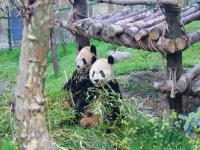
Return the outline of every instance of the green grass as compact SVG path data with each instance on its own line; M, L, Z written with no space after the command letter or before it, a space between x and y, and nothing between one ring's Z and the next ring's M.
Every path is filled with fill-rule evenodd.
M48 74L46 81L45 93L49 101L49 105L47 113L47 119L49 119L51 123L51 133L52 135L59 145L73 149L97 149L112 149L116 148L123 149L141 149L148 150L149 148L157 150L164 149L170 150L171 149L189 150L193 148L199 149L200 142L197 138L190 139L186 138L182 132L177 128L172 128L165 122L160 124L147 119L142 119L143 116L137 115L136 111L133 104L126 108L126 115L128 116L124 121L121 128L116 128L113 133L107 134L105 131L106 125L96 128L88 130L82 129L78 125L70 124L63 124L63 121L69 120L73 112L70 110L64 110L61 89L66 80L64 70L69 78L74 70L75 64L75 43L66 44L66 49L58 46L58 58L61 69L61 73L57 76L55 76L51 62L51 56L49 52L48 60L49 64L47 70ZM128 48L116 46L102 42L96 41L91 41L92 45L96 45L98 54L101 57L106 57L107 51L115 49L132 52L133 57L115 64L113 68L115 74L126 74L136 70L143 70L156 67L165 67L166 63L162 56L158 53L151 53L140 50L136 50ZM12 127L11 129L12 119L10 122L10 114L8 106L13 97L11 87L8 87L4 93L0 94L0 150L4 150L14 149L15 145L10 142L12 138ZM15 49L10 52L0 51L0 82L3 80L8 80L15 85L17 74L20 49ZM191 67L199 63L200 63L200 42L198 42L185 51L183 53L183 63L184 67ZM187 31L192 32L199 28L200 28L200 20L185 27Z

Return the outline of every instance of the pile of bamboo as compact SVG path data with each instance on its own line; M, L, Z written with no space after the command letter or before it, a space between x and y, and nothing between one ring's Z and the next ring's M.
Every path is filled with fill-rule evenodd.
M91 39L103 40L103 41L124 46L141 49L154 52L158 51L162 53L173 53L177 51L181 51L187 48L189 45L194 43L200 40L200 30L194 33L188 34L183 34L182 38L174 39L176 40L166 39L164 35L167 31L167 27L166 20L163 10L160 8L155 8L157 9L149 10L145 9L140 11L136 11L124 10L117 12L105 15L100 14L94 17L90 17L85 19L79 20L73 23L69 24L64 21L57 21L60 26L70 29L71 31L85 36L86 38ZM184 25L200 19L200 3L199 3L192 6L181 9L181 18L180 25L182 26Z

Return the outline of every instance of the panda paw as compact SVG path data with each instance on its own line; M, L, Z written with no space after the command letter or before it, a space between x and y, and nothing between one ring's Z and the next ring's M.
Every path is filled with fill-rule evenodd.
M81 120L80 121L80 125L84 128L90 128L94 127L98 125L98 121L96 116L92 113L88 112L86 112L83 116Z

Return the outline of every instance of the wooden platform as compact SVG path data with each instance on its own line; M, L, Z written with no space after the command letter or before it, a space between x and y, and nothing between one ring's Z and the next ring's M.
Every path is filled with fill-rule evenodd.
M88 39L94 39L99 40L118 45L134 48L145 50L152 52L159 52L167 54L174 53L178 51L182 51L186 49L189 45L194 43L200 40L200 30L193 33L187 34L185 33L182 27L182 37L175 39L168 39L165 37L165 33L168 32L168 26L166 22L165 10L160 7L155 9L151 10L144 9L139 11L131 11L126 9L116 12L104 15L100 14L94 17L90 17L85 19L78 20L74 22L68 22L64 20L57 20L57 25L69 29L73 33L81 35ZM199 3L192 6L180 9L181 15L180 26L184 27L184 25L200 19L200 3Z

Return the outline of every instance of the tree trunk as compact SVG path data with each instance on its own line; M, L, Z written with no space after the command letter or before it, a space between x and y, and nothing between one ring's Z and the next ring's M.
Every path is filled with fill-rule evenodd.
M51 26L53 23L51 18L53 13L52 4L51 0L42 1L44 0L36 0L31 6L34 13L25 12L23 20L23 40L21 50L19 67L19 71L15 95L16 101L15 114L17 135L21 143L23 149L28 150L52 150L51 142L45 122L44 109L45 100L44 95L44 83L46 74L47 60L48 51L49 45L49 38ZM24 0L26 7L30 7L30 1Z
M81 19L87 18L88 17L88 13L87 0L76 0L74 1L73 10L74 10L73 13L74 13L73 16L74 21ZM89 39L87 39L83 36L79 34L74 35L76 36L77 53L78 55L79 50L78 50L80 46L83 47L90 45L90 43Z
M60 68L58 62L57 55L56 42L56 38L55 27L53 27L50 32L50 41L51 45L52 59L53 66L55 74L58 75L60 72Z

